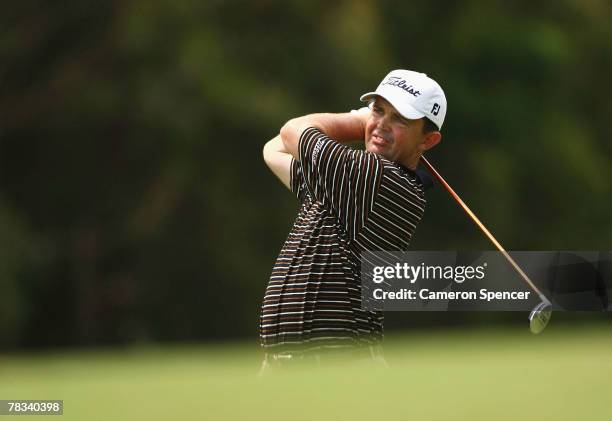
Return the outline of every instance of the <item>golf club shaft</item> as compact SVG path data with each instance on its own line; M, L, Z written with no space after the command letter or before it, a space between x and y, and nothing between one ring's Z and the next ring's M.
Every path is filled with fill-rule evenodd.
M503 247L495 238L479 219L463 201L424 156L421 156L421 161L430 172L445 188L473 221L503 255L511 265L519 274L522 278L539 296L544 302L551 303L542 293L539 289L530 279L524 271L520 267Z

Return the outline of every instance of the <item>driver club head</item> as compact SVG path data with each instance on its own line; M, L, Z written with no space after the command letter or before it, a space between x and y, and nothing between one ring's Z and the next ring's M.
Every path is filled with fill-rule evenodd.
M551 317L552 311L552 305L548 302L540 302L531 312L529 316L530 325L530 329L532 333L537 334L541 332L547 325Z

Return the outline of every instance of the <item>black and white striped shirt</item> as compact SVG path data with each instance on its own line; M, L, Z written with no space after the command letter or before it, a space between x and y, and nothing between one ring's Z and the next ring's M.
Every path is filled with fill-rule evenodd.
M372 153L351 149L332 140L315 128L309 128L301 135L299 143L299 161L293 160L291 167L291 189L297 196L301 205L292 229L275 263L263 301L260 323L261 345L270 351L311 350L323 348L364 346L379 342L382 338L383 313L363 310L361 305L360 254L364 251L399 251L407 249L416 226L424 213L425 199L422 185L415 173L404 167Z

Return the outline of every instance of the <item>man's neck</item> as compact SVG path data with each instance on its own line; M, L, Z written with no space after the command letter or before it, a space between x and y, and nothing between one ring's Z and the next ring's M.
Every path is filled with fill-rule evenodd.
M416 155L418 156L413 156L397 162L401 164L401 165L415 172L417 168L420 160L420 155Z

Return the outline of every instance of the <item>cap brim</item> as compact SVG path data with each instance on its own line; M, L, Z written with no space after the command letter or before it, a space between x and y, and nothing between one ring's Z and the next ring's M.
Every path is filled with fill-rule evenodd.
M374 97L378 96L384 99L390 103L403 117L411 120L418 119L425 117L425 114L418 111L409 104L403 104L399 106L393 103L387 96L380 93L374 92L368 92L360 97L360 101L364 102L368 101Z

